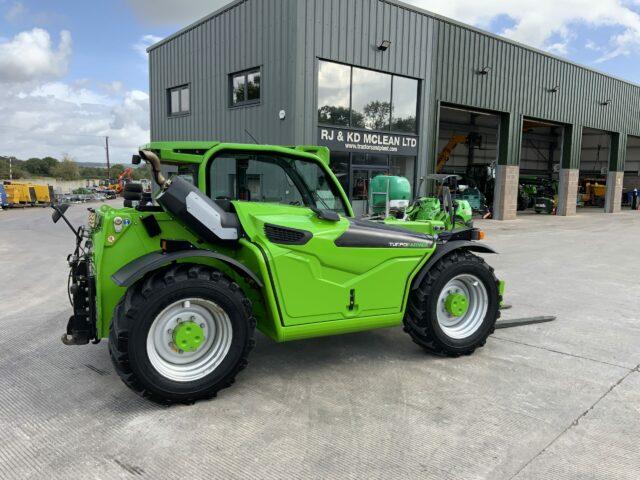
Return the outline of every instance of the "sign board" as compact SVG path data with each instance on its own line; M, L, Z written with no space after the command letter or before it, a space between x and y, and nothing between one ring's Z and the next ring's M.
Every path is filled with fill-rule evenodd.
M334 151L368 153L380 153L396 155L417 156L418 152L418 137L414 136L380 132L357 131L353 130L328 127L319 127L318 141L320 146L325 146Z

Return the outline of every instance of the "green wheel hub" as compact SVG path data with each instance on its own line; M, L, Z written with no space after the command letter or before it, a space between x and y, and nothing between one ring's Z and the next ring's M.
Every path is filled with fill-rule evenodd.
M458 293L450 293L445 300L445 308L447 312L451 315L455 317L459 317L464 315L467 311L469 307L469 302L466 296L462 294Z
M198 350L205 340L204 330L197 323L190 321L187 322L181 323L173 330L173 340L176 348L185 352L194 352Z

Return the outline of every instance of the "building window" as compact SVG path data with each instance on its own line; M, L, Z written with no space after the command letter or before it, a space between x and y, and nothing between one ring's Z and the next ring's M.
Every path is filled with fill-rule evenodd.
M318 75L318 121L320 125L344 126L375 131L387 131L413 134L417 133L417 121L419 84L418 80L326 61L320 61Z
M393 78L393 88L391 118L391 131L413 133L417 132L417 124L416 124L418 80L397 76Z
M354 127L377 131L388 131L390 126L391 104L391 94L392 76L384 73L370 71L354 67L352 76L351 126Z
M180 115L190 114L190 90L189 85L183 85L181 86L168 89L169 116Z
M350 126L350 121L351 76L351 67L345 65L322 61L321 60L319 68L318 97L318 107L319 123L327 125Z
M259 103L261 96L260 88L261 84L261 73L259 68L236 73L230 75L230 103L232 107Z

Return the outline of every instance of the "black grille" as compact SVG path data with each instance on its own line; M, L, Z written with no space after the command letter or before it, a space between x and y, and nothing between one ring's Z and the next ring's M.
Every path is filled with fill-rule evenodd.
M264 231L266 236L272 243L290 245L304 245L312 238L312 234L307 231L288 228L269 224L265 224Z

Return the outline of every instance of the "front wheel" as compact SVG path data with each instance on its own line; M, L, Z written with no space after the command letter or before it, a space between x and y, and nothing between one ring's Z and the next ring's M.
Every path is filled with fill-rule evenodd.
M488 336L494 332L496 322L500 315L499 310L500 298L498 281L493 273L493 269L486 264L483 259L467 251L458 251L450 254L438 261L429 271L416 290L412 291L404 321L405 329L416 343L433 353L451 356L468 355L484 345Z
M220 272L206 267L190 265L178 265L154 274L130 288L116 308L109 337L109 351L116 371L127 386L137 393L161 404L190 403L215 396L218 391L232 384L237 373L246 366L248 354L254 345L255 320L251 313L251 305L238 286Z

